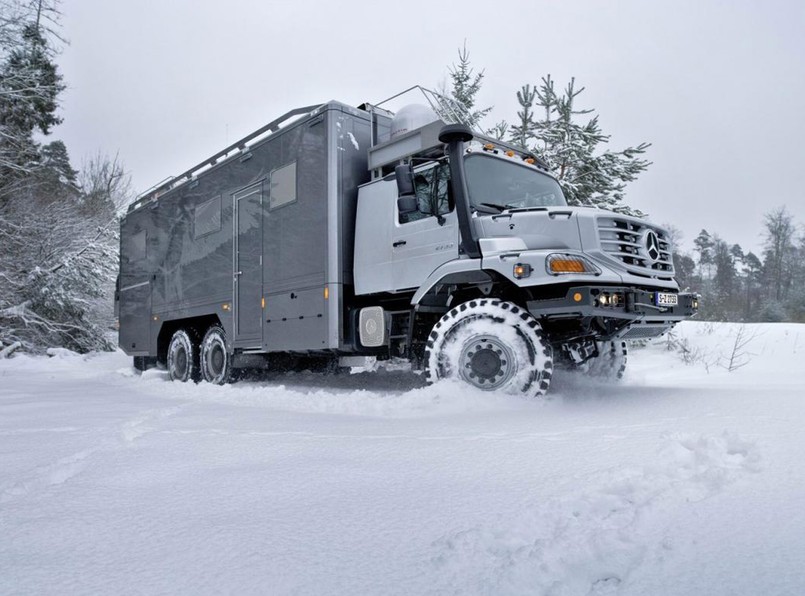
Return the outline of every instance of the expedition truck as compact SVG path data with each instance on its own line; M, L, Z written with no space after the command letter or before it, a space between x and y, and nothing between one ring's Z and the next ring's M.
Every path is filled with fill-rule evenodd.
M294 357L315 357L343 366L357 365L369 359L406 358L430 380L459 379L479 389L534 396L548 391L554 366L576 367L598 376L618 378L625 368L626 340L659 336L698 309L697 295L680 292L674 276L669 232L642 219L594 208L569 207L546 163L528 151L472 131L444 98L419 87L430 106L408 105L395 114L378 104L355 107L334 101L293 110L137 199L122 219L117 302L120 346L141 370L154 365L166 366L171 380L228 383L239 369L283 363Z

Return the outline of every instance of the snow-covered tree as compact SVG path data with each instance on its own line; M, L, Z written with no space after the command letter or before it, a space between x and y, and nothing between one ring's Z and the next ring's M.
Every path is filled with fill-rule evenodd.
M9 345L21 344L28 351L39 351L54 345L81 351L111 347L106 334L112 318L111 292L117 263L117 207L126 200L127 180L117 159L91 161L80 175L72 168L66 146L58 140L43 145L34 140L34 133L46 135L61 120L57 112L59 92L64 88L53 60L54 42L59 36L47 27L57 26L55 6L44 0L26 1L0 0L0 175L0 344Z
M525 146L546 159L560 183L569 203L573 205L596 206L631 215L644 216L642 212L623 204L625 185L635 180L651 163L641 157L650 145L645 143L618 151L601 148L610 141L610 136L602 132L597 115L590 117L594 110L578 108L576 102L585 87L577 88L573 77L562 93L557 92L553 79L549 75L542 78L540 86L533 89L533 95L526 94L527 86L518 94L521 120L511 140L518 142L525 136L529 139ZM542 111L542 119L527 118L533 104L535 112Z
M42 167L38 169L29 184L0 206L0 241L5 249L0 254L0 341L7 344L19 341L27 351L37 351L50 346L62 346L81 352L112 347L106 333L112 321L112 291L117 267L118 223L115 204L123 201L119 191L127 187L127 178L118 162L103 162L78 175L83 184L81 189L69 184L53 185L57 174Z
M56 33L45 25L53 23L58 14L53 3L40 0L25 2L10 0L0 0L0 11L4 15L0 20L0 199L11 190L22 174L32 171L38 165L39 151L33 137L34 130L47 135L51 128L60 122L60 117L56 114L58 94L65 88L54 61Z
M743 256L743 264L742 271L744 279L745 298L744 313L744 319L749 320L757 319L756 314L757 306L761 299L763 284L763 269L761 260L751 251Z
M484 117L491 112L492 108L490 107L480 109L476 107L476 96L481 88L484 76L484 71L476 72L471 65L469 52L465 44L458 52L459 61L448 68L450 80L450 87L448 95L466 110L468 120L466 124L473 128L479 128Z
M518 123L511 126L510 139L521 146L526 147L535 135L536 125L534 118L533 106L537 96L537 90L528 84L522 87L517 93L517 99L521 109L517 113Z
M642 216L642 212L623 204L626 185L636 179L650 164L643 156L650 145L645 143L618 151L604 149L611 137L601 130L597 116L590 116L594 110L576 108L576 99L585 88L576 88L573 78L562 94L556 91L554 82L550 75L543 78L540 86L524 85L516 94L520 106L515 124L510 125L503 119L485 133L495 138L508 140L538 154L547 161L571 205L598 206L618 212ZM459 63L448 68L452 86L448 94L467 110L469 123L479 130L481 120L492 108L476 109L476 96L482 85L484 72L476 73L472 67L466 45L459 51Z

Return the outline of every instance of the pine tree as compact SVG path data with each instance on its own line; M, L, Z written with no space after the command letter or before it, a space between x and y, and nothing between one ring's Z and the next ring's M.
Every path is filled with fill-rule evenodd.
M509 125L504 121L500 121L488 130L487 134L493 138L502 141L506 138L509 129Z
M40 181L40 193L52 195L63 193L68 193L74 198L80 193L77 184L78 172L72 167L66 146L62 141L56 140L44 145L39 148L38 168L32 173L33 179Z
M4 58L0 68L0 197L17 178L19 173L32 171L38 163L39 152L32 134L37 130L46 135L62 119L56 114L58 94L64 89L61 77L53 60L54 49L45 36L40 24L41 15L37 12L35 22L29 22L3 36L7 44L0 53Z
M763 268L761 260L751 251L744 255L743 260L743 271L745 279L745 291L744 318L748 320L757 320L758 316L757 307L760 301L762 292L763 274Z
M574 77L561 94L557 93L553 79L548 74L535 91L535 105L543 110L543 118L533 123L532 142L531 149L547 160L571 205L596 206L618 212L639 216L645 215L640 211L622 204L626 184L635 180L652 163L640 157L650 145L646 142L620 151L600 150L599 146L609 142L610 136L603 133L599 124L598 116L591 117L584 122L579 121L595 111L576 108L576 99L584 91L584 87L576 88ZM517 94L524 115L528 107L526 94Z
M476 96L481 88L485 71L475 72L471 65L469 52L465 43L462 48L458 50L459 62L447 68L451 81L450 95L467 113L467 125L475 129L479 128L482 119L492 111L491 107L476 110Z
M723 320L731 320L733 313L733 300L738 282L738 276L732 251L728 243L716 236L713 243L713 260L716 270L713 280L715 304L717 304Z
M611 137L603 133L596 115L583 122L578 121L591 114L593 110L577 110L574 105L577 97L585 88L575 89L575 78L571 81L562 95L557 93L552 79L548 74L539 86L524 85L516 94L520 108L517 113L518 123L510 126L503 119L486 132L491 136L500 140L507 139L546 159L571 205L595 206L642 217L642 212L623 204L625 187L652 164L641 157L651 145L644 143L618 151L602 150ZM477 73L473 70L465 43L459 51L459 63L448 67L452 88L450 94L458 103L466 108L468 123L477 129L482 118L490 112L492 108L475 109L477 96L483 81L484 71ZM537 108L542 108L543 118L537 121Z
M522 87L517 93L517 100L521 107L517 112L518 124L512 126L510 136L511 141L525 148L528 146L529 142L534 136L536 125L534 121L533 107L537 94L537 89L528 84Z

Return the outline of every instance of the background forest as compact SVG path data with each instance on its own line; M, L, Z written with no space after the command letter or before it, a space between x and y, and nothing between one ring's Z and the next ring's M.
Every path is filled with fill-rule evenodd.
M52 0L0 0L0 356L18 349L37 353L55 345L81 352L115 347L112 300L117 267L119 216L133 197L128 176L118 156L95 155L74 168L64 142L48 139L53 128L60 123L59 98L65 86L55 61L61 44L58 7ZM547 160L572 204L602 207L639 216L645 215L625 202L625 187L652 164L645 157L649 142L616 151L607 148L611 137L603 132L594 110L578 108L578 96L585 90L572 79L560 91L549 74L535 84L525 84L516 94L520 109L511 124L502 119L489 128L483 125L493 109L477 107L475 99L485 73L473 70L466 47L459 51L458 61L448 68L448 82L442 90L465 107L473 124L495 137L523 145ZM783 205L770 210L757 227L764 240L762 253L757 255L711 231L702 230L693 240L694 252L677 251L674 260L680 286L703 294L701 319L729 321L805 321L805 239L801 226ZM680 231L669 225L678 247L683 239Z
M17 348L36 352L55 345L82 352L113 347L113 312L111 299L117 267L119 209L130 199L128 180L118 159L99 155L86 161L78 171L72 166L66 146L60 141L45 141L54 126L62 121L58 114L59 96L65 87L55 62L60 40L56 6L46 2L18 2L3 0L0 5L0 351L7 353Z
M694 251L690 254L681 249L684 239L681 231L672 224L663 224L671 233L675 248L674 263L680 288L702 293L700 319L722 321L779 322L784 321L805 322L805 234L802 227L783 205L770 209L758 226L758 234L763 240L760 256L720 236L717 231L702 230L693 240ZM572 78L563 91L557 91L554 80L547 74L538 84L524 84L516 94L520 108L512 124L503 119L486 131L489 135L524 146L547 160L571 204L599 207L638 216L647 215L625 203L625 187L652 164L643 157L651 146L647 142L620 150L609 150L610 135L603 133L595 110L579 108L578 97L584 90ZM483 119L492 112L492 107L480 108L475 104L485 73L473 70L466 47L458 52L458 61L448 68L450 84L444 86L445 92L464 105L476 127L482 128ZM741 217L738 211L725 211L726 217Z

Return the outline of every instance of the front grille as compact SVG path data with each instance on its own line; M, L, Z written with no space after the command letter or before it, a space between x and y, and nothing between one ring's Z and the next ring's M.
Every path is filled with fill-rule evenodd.
M631 274L652 279L672 280L674 275L671 243L667 232L661 228L630 218L615 216L598 216L597 222L599 241L604 254L622 263Z

